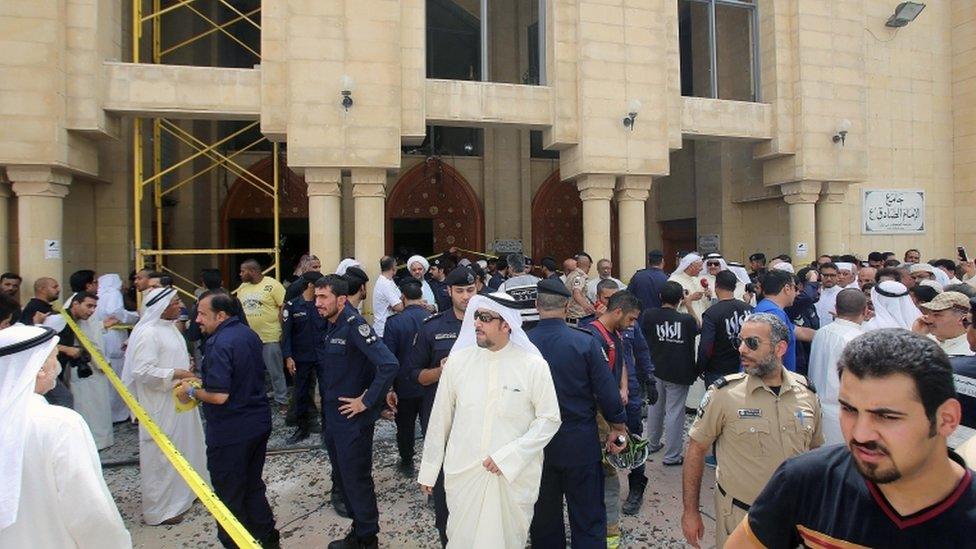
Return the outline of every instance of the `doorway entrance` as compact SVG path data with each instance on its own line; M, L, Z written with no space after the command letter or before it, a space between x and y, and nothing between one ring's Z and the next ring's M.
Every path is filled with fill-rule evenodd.
M677 254L697 250L697 223L695 218L660 222L664 257L664 270L669 273L677 267Z
M464 177L451 166L432 156L402 175L387 198L386 247L391 254L403 260L414 254L429 255L445 251L452 247L477 251L484 250L484 236L483 213L481 203Z

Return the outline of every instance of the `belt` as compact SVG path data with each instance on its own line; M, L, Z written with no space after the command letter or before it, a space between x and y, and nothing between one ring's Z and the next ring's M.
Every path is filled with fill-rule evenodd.
M751 506L733 497L732 498L732 503L737 507L747 512L749 511ZM723 497L728 497L727 493L720 484L716 483L717 488Z

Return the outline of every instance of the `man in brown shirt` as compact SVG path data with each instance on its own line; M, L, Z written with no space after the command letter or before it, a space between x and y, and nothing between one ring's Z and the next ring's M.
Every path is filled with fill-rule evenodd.
M572 297L569 302L567 313L567 322L574 325L578 324L579 319L588 315L594 314L595 310L592 304L586 296L587 275L579 268L575 259L571 258L564 261L565 279L565 284L567 289L572 293Z
M781 361L788 347L788 329L774 314L754 313L744 320L739 336L739 351L745 373L733 374L720 379L711 386L703 399L696 418L689 432L690 441L685 457L683 473L683 509L682 526L687 541L696 548L704 532L699 502L704 457L714 443L717 462L715 499L716 547L723 547L726 539L746 515L750 506L779 465L788 458L823 445L821 405L818 398L805 377L787 370Z

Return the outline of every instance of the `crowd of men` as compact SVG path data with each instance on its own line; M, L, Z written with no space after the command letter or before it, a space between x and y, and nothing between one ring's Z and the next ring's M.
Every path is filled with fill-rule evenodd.
M704 466L716 467L715 536L718 547L916 546L935 538L963 547L976 520L976 489L965 461L976 422L976 268L965 256L921 262L921 253L821 256L807 266L757 253L749 257L750 270L717 254L683 253L669 275L659 250L625 284L612 276L612 262L582 253L559 262L553 257L462 258L451 250L433 258L379 259L380 273L369 297L363 264L350 257L328 271L309 254L285 282L266 275L255 259L240 265L240 286L230 293L217 269L204 269L194 305L187 308L169 277L145 269L130 277L137 299L126 299L119 275L79 271L69 277L72 295L62 303L57 279L33 280L34 297L20 307L20 276L0 275L0 412L4 486L18 487L0 498L0 545L130 547L128 534L101 475L97 450L112 445L113 422L129 420L128 411L63 317L72 319L160 427L242 524L266 548L281 542L262 476L273 414L282 414L293 429L287 443L296 445L318 431L329 459L334 511L353 521L347 537L328 544L331 549L378 546L379 515L372 472L374 428L381 417L395 421L400 474L417 481L434 506L434 524L444 547L566 547L568 541L574 547L618 547L621 516L641 513L648 481L643 462L658 451L663 465L681 468L683 479L682 531L696 548L705 534L700 497ZM140 459L143 521L150 525L179 523L196 498L140 424ZM72 515L40 533L36 526L51 506L85 501ZM686 406L697 385L704 393L688 428ZM419 471L414 466L418 422L424 441ZM218 524L217 539L228 548L236 544Z

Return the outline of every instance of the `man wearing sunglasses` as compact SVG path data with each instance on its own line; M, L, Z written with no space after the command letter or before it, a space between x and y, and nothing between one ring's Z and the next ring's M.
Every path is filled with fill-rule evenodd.
M699 499L705 455L714 444L718 463L715 494L716 546L723 547L728 536L747 514L752 503L779 465L786 459L823 445L821 407L817 396L805 378L786 369L782 360L788 349L789 333L787 326L778 316L767 313L755 313L745 318L739 334L739 351L744 372L724 377L711 386L702 401L696 418L689 432L690 441L686 452L683 473L683 503L682 526L686 540L697 548L704 532Z
M413 343L413 349L407 352L404 369L423 388L423 399L420 406L419 415L422 431L425 435L445 362L458 337L469 301L478 293L474 273L468 266L454 268L445 280L453 306L448 310L444 310L425 319ZM441 472L433 485L432 495L435 513L435 524L438 530L442 544L446 546L448 540L446 532L448 516L448 511L444 489L444 476Z

